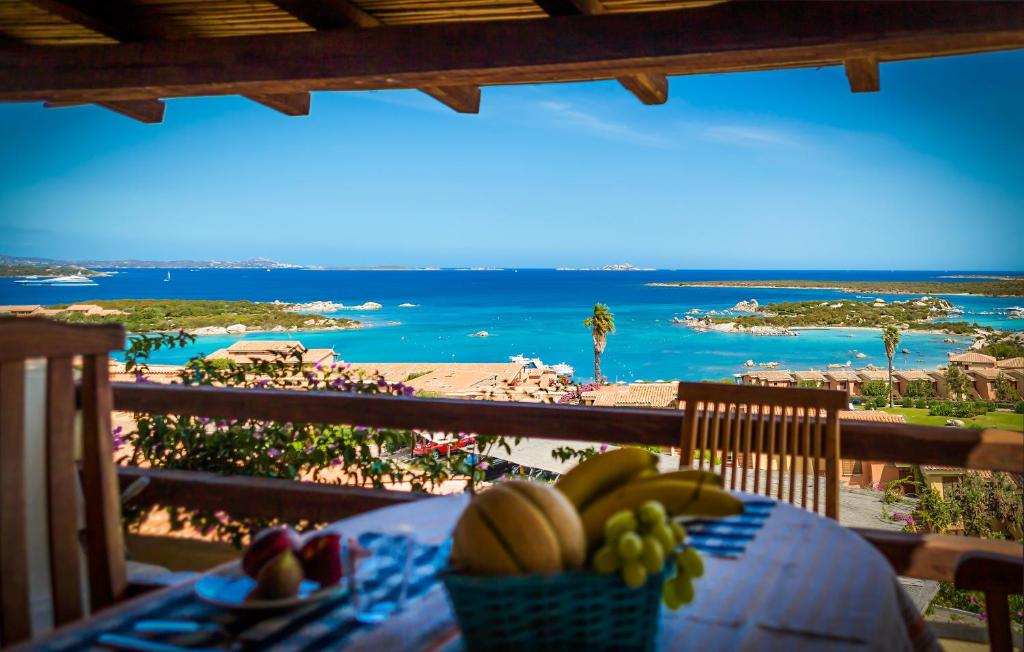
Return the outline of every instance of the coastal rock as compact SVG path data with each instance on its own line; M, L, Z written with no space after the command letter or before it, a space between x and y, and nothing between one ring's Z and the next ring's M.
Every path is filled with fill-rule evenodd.
M744 364L744 366L750 368L750 367L754 367L755 365L754 361L752 359L748 359Z
M947 419L945 423L946 426L951 426L961 428L965 427L965 421L958 419Z
M759 311L759 305L756 299L752 299L748 301L740 301L729 310L736 312L751 313L755 313Z
M194 335L200 336L217 335L225 335L229 333L226 328L222 326L207 326L193 329L189 332Z
M343 304L327 301L313 301L313 302L294 304L286 309L291 312L314 312L319 313L334 312L345 308Z
M860 359L864 359L868 357L868 355L862 352L858 352L855 354L855 358Z
M482 330L477 332L469 334L470 337L489 337L490 335L487 330Z
M224 329L227 334L240 334L245 333L247 329L245 325L241 324L231 324Z
M271 332L283 332L287 329L284 327L280 325L276 325L278 326L274 326L271 330Z
M743 329L742 330L756 336L798 336L799 333L784 327L768 326L762 326L758 325Z

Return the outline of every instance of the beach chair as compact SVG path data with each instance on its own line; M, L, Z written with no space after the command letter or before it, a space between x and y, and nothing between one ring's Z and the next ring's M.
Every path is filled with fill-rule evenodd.
M50 612L55 626L78 619L85 613L110 605L123 596L127 586L118 483L113 460L111 428L112 397L108 373L108 352L123 348L125 337L123 326L113 324L92 326L63 324L39 318L0 318L0 578L0 642L6 646L32 637L33 604L30 600L30 561L38 561L39 554L30 558L30 537L41 521L50 554L44 563L50 578ZM88 596L83 596L79 512L83 502ZM76 461L76 415L80 409L81 476ZM73 361L81 355L81 376L77 405ZM38 415L31 407L42 393L46 396ZM34 391L36 377L43 372L40 358L45 360L45 377Z
M681 466L720 471L728 488L765 494L819 512L824 499L824 514L838 521L839 505L839 411L847 406L846 392L820 389L786 388L686 382L679 384L678 395L680 407L685 410L681 436Z

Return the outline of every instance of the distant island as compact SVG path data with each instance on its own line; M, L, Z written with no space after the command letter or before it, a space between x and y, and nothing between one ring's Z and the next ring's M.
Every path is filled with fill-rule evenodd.
M140 268L174 269L183 268L212 269L246 269L253 268L296 269L304 266L274 261L263 258L256 258L240 261L196 260L179 260L161 261L130 259L98 260L68 260L0 255L0 267L17 266L45 267L64 266L95 269Z
M238 334L255 331L268 332L353 329L363 327L359 321L347 318L327 317L321 314L301 313L295 311L298 304L208 300L106 300L48 306L6 306L8 310L14 309L19 316L41 316L72 323L95 323L122 322L128 331L139 333L185 330L200 335Z
M81 266L64 264L0 264L0 277L12 278L41 277L83 276L85 277L104 276L108 274Z
M970 281L958 282L928 281L825 281L803 280L761 280L654 282L646 285L660 287L736 287L756 289L793 289L834 290L851 293L892 294L912 294L977 295L1003 297L1024 297L1024 279L981 282Z
M592 268L582 268L560 267L556 268L556 271L655 271L655 268L640 268L628 263L624 263L622 264L613 264Z
M890 325L905 330L929 331L962 335L979 333L984 327L962 321L938 321L959 313L952 304L941 298L923 297L918 299L886 303L881 298L872 302L851 300L787 302L759 305L756 300L742 301L728 311L711 311L703 315L692 311L682 318L674 317L672 323L686 326L698 331L707 331L775 336L796 335L799 329L828 328L879 328Z

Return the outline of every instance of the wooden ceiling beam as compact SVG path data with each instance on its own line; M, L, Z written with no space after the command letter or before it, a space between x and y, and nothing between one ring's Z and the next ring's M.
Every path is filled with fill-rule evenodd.
M135 44L0 49L0 101L144 99L217 94L275 94L325 90L359 90L576 81L610 79L639 74L680 75L839 65L868 51L880 62L1024 48L1024 2L826 2L796 1L784 3L726 3L699 9L508 21L472 22L302 33Z
M318 30L324 30L356 27L366 29L380 27L384 24L373 16L347 0L271 0L276 6L309 25ZM418 89L460 113L478 113L481 93L479 86L470 85L454 86L447 85L420 88Z
M651 74L639 74L616 78L621 85L632 93L645 105L655 105L664 104L668 98L668 80L665 75Z
M95 102L96 105L146 124L158 124L163 121L165 110L165 103L160 100L151 99L147 100L116 100ZM62 108L86 105L94 102L62 101L49 101L44 103L44 108Z
M162 39L172 35L169 29L169 23L156 21L148 18L140 6L127 4L121 0L25 0L30 4L48 13L123 43Z
M867 92L876 92L880 90L880 82L878 60L873 57L858 57L846 59L844 65L847 78L852 92L856 93Z
M381 22L373 16L347 0L270 0L274 5L290 14L299 20L318 30L325 30L354 27L369 28L381 26Z
M479 113L481 94L479 86L422 86L419 90L434 98L458 112L473 114Z
M308 116L310 112L311 96L307 91L303 93L273 94L249 94L245 95L246 98L289 116Z
M616 79L623 87L632 93L645 105L656 105L665 103L668 98L668 81L665 75L647 73L645 74L620 76ZM601 0L535 0L536 4L542 8L550 16L598 15L607 13Z

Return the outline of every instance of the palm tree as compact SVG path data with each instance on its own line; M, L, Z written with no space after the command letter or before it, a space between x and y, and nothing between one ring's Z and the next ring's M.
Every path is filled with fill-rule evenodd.
M584 326L591 330L594 349L594 363L595 383L601 384L602 380L600 365L600 358L605 349L608 335L615 332L614 316L605 304L597 303L594 307L592 316L584 320Z
M889 407L893 407L893 390L892 388L893 360L896 349L900 341L900 335L898 330L892 326L884 326L882 336L888 361L888 385Z

